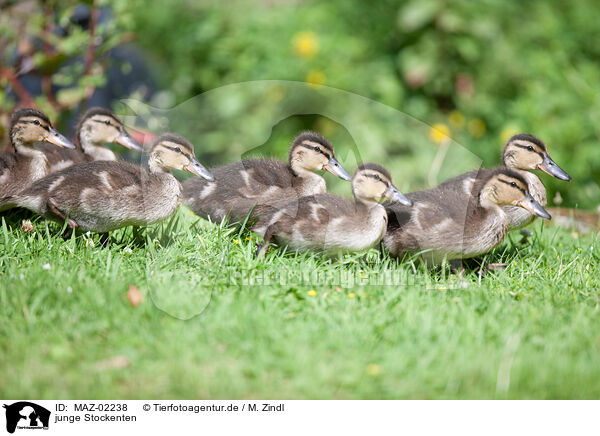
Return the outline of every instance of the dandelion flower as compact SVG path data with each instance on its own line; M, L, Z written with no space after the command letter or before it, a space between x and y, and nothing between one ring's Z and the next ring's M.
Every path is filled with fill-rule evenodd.
M310 296L316 296L317 294L317 292L313 289L310 290L306 293Z
M453 110L455 111L451 111L448 117L449 122L451 126L456 128L460 128L464 127L466 120L465 116L459 111L457 110Z
M503 144L507 142L512 136L516 134L520 131L519 127L518 127L514 125L510 125L503 128L503 129L500 133L499 137L501 141Z
M238 241L240 240L234 239L233 238L233 243L239 245L240 242Z
M356 294L355 296L355 293L349 293L348 296L348 298L355 298Z
M482 120L478 118L474 118L469 121L467 127L469 134L475 138L479 138L481 137L485 134L486 130L486 126L483 120Z
M381 373L381 369L380 365L373 363L371 363L366 366L365 370L368 375L373 376L379 375Z
M450 130L447 125L439 123L440 124L434 124L430 129L429 135L431 140L439 144L443 142L448 140L450 135Z
M296 55L301 57L308 58L312 57L318 52L319 48L318 40L316 35L312 32L308 31L304 31L298 33L294 35L292 42L293 51Z
M325 83L326 78L325 74L321 71L316 70L312 70L307 74L306 78L306 82L308 82L309 86L315 89L317 89L322 85Z

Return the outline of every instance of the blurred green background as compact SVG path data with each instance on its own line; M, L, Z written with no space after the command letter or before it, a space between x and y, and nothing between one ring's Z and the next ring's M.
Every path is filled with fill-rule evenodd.
M24 103L23 95L15 91L15 80L26 84L31 76L42 78L39 90L30 92L33 101L67 128L101 88L113 88L108 104L125 115L121 97L144 102L155 109L145 111L156 115L162 109L179 108L167 115L168 127L150 117L143 126L152 130L168 128L190 136L202 160L209 165L224 163L256 151L285 158L289 142L300 129L315 129L329 138L350 171L357 160L378 160L392 170L399 187L406 190L422 188L474 165L498 165L502 145L512 134L523 131L544 139L554 160L574 177L570 184L541 175L549 191L549 203L596 210L600 202L600 155L598 142L600 131L600 35L598 24L600 4L593 0L575 2L459 1L428 0L363 2L356 0L308 1L265 0L259 1L111 0L85 2L90 17L101 13L94 30L71 19L82 7L79 1L4 2L0 22L2 61L0 100L3 126L15 105ZM189 100L200 94L231 84L259 80L304 81L305 93L281 83L255 88L232 88L212 99ZM444 132L455 141L445 152L443 166L432 173L431 165L444 143ZM359 99L339 99L333 87L387 105L392 111ZM121 79L110 72L117 68L120 75L138 74L137 87L118 87ZM272 112L291 113L280 121ZM343 120L332 119L327 113L342 114ZM134 67L139 60L146 69Z

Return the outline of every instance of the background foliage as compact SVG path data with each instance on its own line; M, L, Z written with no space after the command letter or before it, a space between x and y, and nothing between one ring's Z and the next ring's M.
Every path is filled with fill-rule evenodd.
M570 185L542 175L552 200L558 189L565 205L596 209L600 195L600 154L598 150L600 103L597 91L600 87L600 47L597 43L597 19L600 5L592 0L584 0L571 5L558 1L534 2L417 0L404 2L385 0L374 2L348 1L218 1L112 0L92 3L111 12L110 19L103 22L93 68L83 75L81 64L68 61L87 54L91 34L81 31L49 41L63 55L48 68L48 56L35 53L35 67L50 76L53 84L70 88L63 105L48 104L48 96L37 97L35 103L66 119L70 108L84 103L90 86L102 86L112 47L134 38L135 45L145 53L148 65L158 84L153 95L134 92L134 96L160 108L172 107L208 90L239 82L269 79L301 81L338 88L379 101L430 125L435 125L482 159L485 165L496 165L502 144L513 132L528 131L545 139L555 160L575 178ZM381 120L363 125L369 136L368 144L358 144L367 160L388 157L388 165L396 172L403 170L400 162L413 169L400 184L412 189L427 186L428 165L414 153L400 153L409 142L412 151L436 145L426 124L400 132ZM307 115L292 117L278 125L267 145L269 151L282 157L292 136L302 128L316 129L327 135L338 148L354 141L344 127L322 117ZM46 7L18 33L7 15L3 14L2 31L13 44L3 44L3 59L10 68L11 55L25 34L38 38L49 13L54 22L65 23L74 6L73 2L45 2ZM209 165L234 160L249 149L243 140L230 142L224 134L211 136L211 142L196 145ZM234 96L214 110L219 113L235 108L252 125L264 124L264 113L248 109L259 102L244 95ZM15 103L15 95L1 90L0 101L5 114ZM356 123L367 117L357 109ZM3 73L2 88L7 90L8 80ZM253 136L248 127L243 134Z

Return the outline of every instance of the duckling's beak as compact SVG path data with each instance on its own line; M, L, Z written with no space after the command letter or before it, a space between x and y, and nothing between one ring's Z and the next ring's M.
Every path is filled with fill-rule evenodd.
M48 130L49 133L45 140L46 141L63 148L74 149L77 147L74 144L61 134L53 127L49 127Z
M390 184L389 188L388 188L384 194L384 198L385 197L391 201L398 202L406 206L412 206L412 201L399 191L394 185Z
M324 170L329 172L346 181L350 181L352 177L341 165L335 158L331 157L328 162L323 168Z
M135 141L123 127L120 127L120 134L115 140L115 142L129 149L139 151L143 151L142 146Z
M531 213L545 219L551 220L551 215L527 192L524 199L520 201L517 205L525 209Z
M538 165L538 169L552 176L565 181L570 181L571 177L562 169L547 155L544 158L542 163Z
M198 161L194 158L192 158L190 164L184 167L184 170L188 171L195 175L199 176L211 182L215 180L214 176Z

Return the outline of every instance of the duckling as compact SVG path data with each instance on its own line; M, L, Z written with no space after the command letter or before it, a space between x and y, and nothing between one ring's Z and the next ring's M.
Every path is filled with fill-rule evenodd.
M376 245L384 236L387 226L386 209L378 202L384 198L409 206L413 204L392 184L390 173L380 165L367 162L357 167L352 178L352 189L355 201L352 202L342 197L327 193L301 197L278 210L269 206L257 206L257 214L260 218L253 230L264 236L264 242L257 251L257 255L264 256L272 237L297 250L315 249L331 253L366 250Z
M58 149L43 144L38 147L46 154L50 167L50 172L55 172L76 164L100 160L114 161L118 159L112 151L103 146L107 143L117 143L129 149L143 151L142 147L128 134L119 118L109 110L101 107L92 107L81 118L76 129L76 139L79 146L76 150Z
M513 206L523 208L531 213L546 219L551 219L550 215L529 193L528 182L519 171L503 167L495 169L481 170L474 179L471 193L462 192L451 185L440 185L432 189L414 192L406 195L414 204L411 209L395 204L386 205L389 223L387 232L384 238L384 244L392 256L401 257L406 253L422 253L425 260L436 264L446 260L475 257L490 251L498 245L507 233L510 219L503 206Z
M303 132L294 139L289 152L289 166L282 161L271 159L250 159L211 169L215 177L215 183L208 183L198 178L192 178L184 182L184 203L198 215L218 223L226 217L235 222L243 222L257 204L267 204L274 207L282 206L292 200L304 196L327 192L324 178L313 172L317 170L325 170L345 180L350 180L350 175L335 159L333 146L322 136L313 132Z
M529 193L542 206L547 205L546 190L539 177L532 173L531 170L540 170L560 180L570 181L571 177L550 158L546 145L538 138L529 134L522 133L513 136L507 142L502 153L504 165L509 168L516 170L527 181ZM520 207L504 206L504 210L509 218L509 230L519 229L528 225L535 219L535 215ZM454 189L469 194L477 177L478 170L474 170L445 181L440 186L446 189Z
M49 173L48 161L44 153L33 146L37 143L43 141L51 143L55 146L67 148L75 148L75 146L55 129L46 115L38 110L26 108L14 112L11 118L9 134L10 140L15 152L0 152L0 195L3 196L17 193L28 186L34 181L43 177Z
M172 134L162 134L155 142L151 148L148 164L149 171L131 163L116 161L95 161L71 166L37 181L21 193L0 199L0 210L15 207L22 207L51 219L61 222L67 220L69 228L83 231L108 232L122 227L147 225L163 220L174 213L181 201L182 187L179 182L169 171L173 169L184 170L212 181L213 177L194 157L194 147L185 138Z

